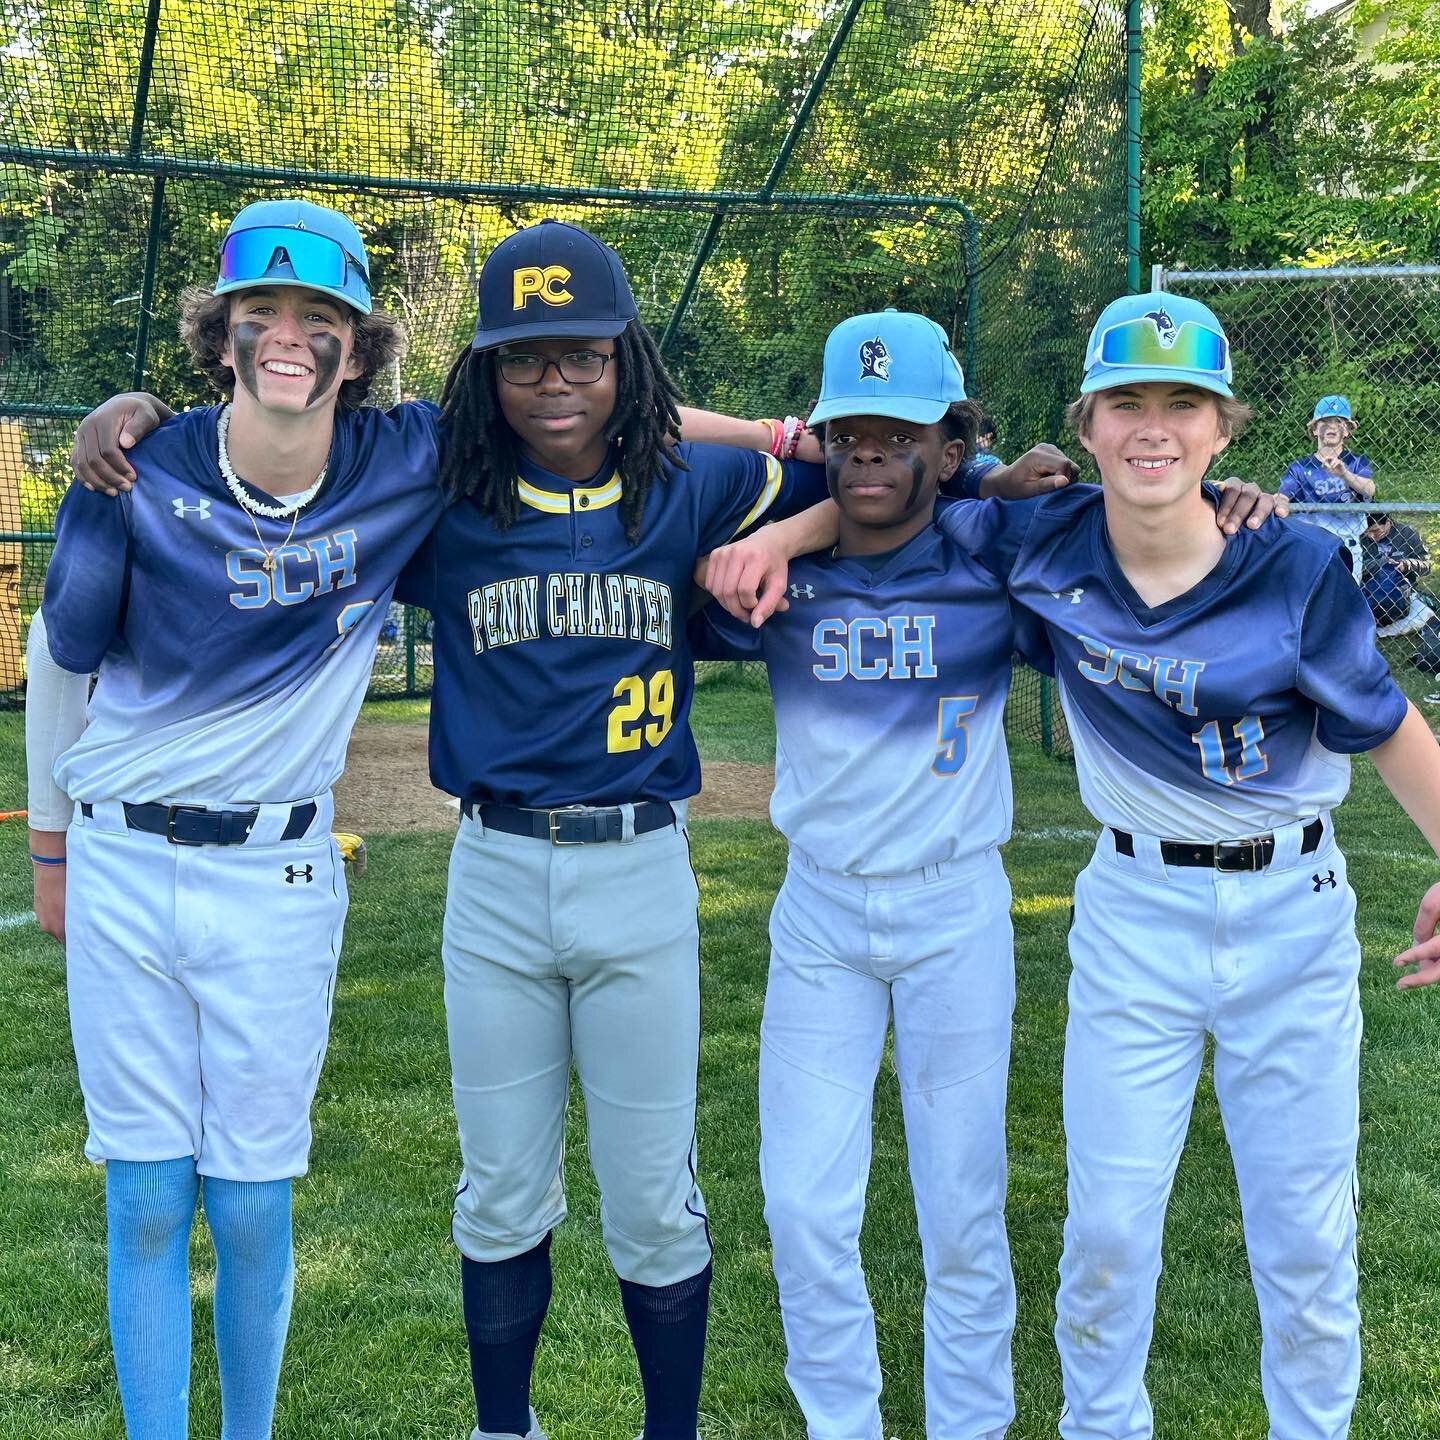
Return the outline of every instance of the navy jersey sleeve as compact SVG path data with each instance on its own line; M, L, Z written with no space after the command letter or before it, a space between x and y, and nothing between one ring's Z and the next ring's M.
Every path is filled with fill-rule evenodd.
M1372 463L1367 455L1353 455L1347 466L1359 478L1374 479L1374 474Z
M701 660L740 661L763 659L762 631L736 619L717 603L712 601L701 608L690 618L688 632L694 658Z
M46 574L43 607L51 654L58 665L77 674L95 672L123 623L128 587L130 548L130 503L127 496L111 498L74 484L66 492L56 516L57 543Z
M1326 566L1308 600L1302 619L1296 689L1319 707L1317 734L1323 746L1338 753L1356 753L1376 748L1392 735L1406 714L1406 699L1376 647L1373 618L1344 558L1337 554Z
M936 523L943 533L998 579L1008 582L1022 543L1043 496L1031 499L1007 501L991 498L984 500L962 500L937 503Z
M430 401L417 399L402 402L387 412L389 418L399 424L413 430L418 443L428 443L434 450L437 468L443 459L445 446L445 427L441 424L441 407Z
M434 611L436 598L436 529L432 528L415 554L405 565L398 579L393 598L402 603Z
M827 498L824 466L798 461L781 462L761 452L716 445L691 445L684 456L701 488L700 553L706 553L759 523L798 513Z
M998 457L986 452L963 460L955 473L942 487L942 493L948 497L960 499L980 499L980 482L987 471L1002 463Z
M1292 460L1286 467L1276 492L1290 498L1296 498L1305 489L1305 468L1302 460Z

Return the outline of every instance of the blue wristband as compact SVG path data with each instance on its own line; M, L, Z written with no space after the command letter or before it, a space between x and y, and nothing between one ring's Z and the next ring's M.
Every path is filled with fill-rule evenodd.
M38 855L34 852L30 852L30 856L32 863L43 866L62 866L66 864L66 857L51 857Z

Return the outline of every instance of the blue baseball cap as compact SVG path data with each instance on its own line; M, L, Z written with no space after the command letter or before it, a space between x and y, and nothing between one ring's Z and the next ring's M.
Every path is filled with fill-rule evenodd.
M612 338L619 335L639 314L621 259L613 249L580 227L548 219L520 230L496 246L483 264L479 284L479 310L472 349L483 350L514 341L543 338Z
M925 425L939 422L953 403L966 398L962 372L942 327L925 316L892 309L847 318L832 329L825 344L820 399L809 418L811 425L846 416L883 416Z
M253 202L235 216L220 247L219 275L213 292L217 295L254 286L302 286L330 295L363 314L372 311L367 256L358 230L347 217L331 209L297 199Z
M1324 419L1337 418L1353 424L1353 418L1350 403L1347 396L1336 394L1322 397L1316 404L1309 425Z
M1191 385L1230 398L1233 369L1229 344L1220 321L1207 306L1191 298L1159 291L1123 296L1107 305L1093 327L1086 347L1084 377L1079 391L1083 395L1128 384L1170 381Z

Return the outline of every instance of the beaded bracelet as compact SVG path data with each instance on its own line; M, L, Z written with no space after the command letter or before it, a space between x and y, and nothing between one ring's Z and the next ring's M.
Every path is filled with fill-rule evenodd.
M34 852L30 852L30 856L32 863L43 866L62 866L66 864L66 857L52 857L39 855Z
M777 458L793 459L808 428L803 420L792 415L786 417L782 425L783 455L781 451L776 451Z

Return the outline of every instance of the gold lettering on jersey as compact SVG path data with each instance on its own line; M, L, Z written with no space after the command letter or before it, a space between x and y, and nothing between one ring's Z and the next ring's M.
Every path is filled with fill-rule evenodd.
M531 575L497 581L470 591L467 596L467 610L472 633L474 653L479 654L486 650L538 638L538 576Z
M1196 689L1206 662L1151 655L1108 645L1104 642L1090 637L1076 636L1090 658L1076 661L1077 672L1085 679L1099 685L1117 684L1125 690L1153 693L1162 703L1187 716L1198 716Z

